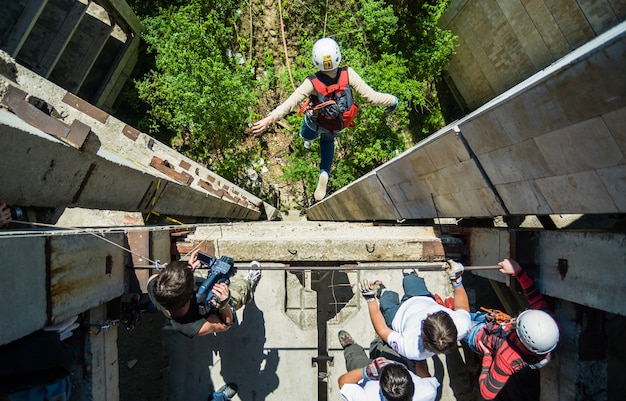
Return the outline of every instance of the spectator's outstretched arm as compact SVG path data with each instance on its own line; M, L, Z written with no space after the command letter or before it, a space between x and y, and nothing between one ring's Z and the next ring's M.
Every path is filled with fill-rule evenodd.
M381 312L377 302L375 300L372 302L368 302L367 306L370 316L371 321L376 332L378 336L386 342L387 342L389 335L394 331L388 327Z
M447 269L453 290L454 298L454 306L455 310L465 310L470 313L469 301L468 297L463 285L462 276L464 271L464 267L461 263L453 261L451 258L447 263L448 266Z
M465 310L470 313L469 299L465 289L462 283L458 288L454 288L453 292L454 300L454 306L455 310Z
M531 309L543 310L554 317L554 313L551 311L547 302L537 287L533 280L519 264L519 263L512 259L508 258L502 261L497 265L501 266L499 271L504 274L515 276L519 284L522 288L522 290L530 305Z

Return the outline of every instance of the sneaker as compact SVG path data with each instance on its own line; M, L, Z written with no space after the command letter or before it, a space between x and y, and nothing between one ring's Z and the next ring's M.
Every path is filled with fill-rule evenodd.
M318 183L317 187L314 193L314 197L316 201L320 201L326 196L326 192L328 180L329 176L327 172L323 171L322 171L319 176Z
M249 282L251 287L252 291L254 291L262 275L261 270L257 270L260 266L259 262L255 261L254 261L250 263L250 268L254 270L249 270L244 279L245 280Z
M229 400L233 398L237 393L238 388L236 384L232 383L230 383L224 385L217 390L218 393L223 393Z
M340 330L338 334L339 342L342 348L345 349L351 345L355 343L353 339L349 333L343 330Z
M311 148L311 141L307 139L303 139L303 143L305 148L307 149Z

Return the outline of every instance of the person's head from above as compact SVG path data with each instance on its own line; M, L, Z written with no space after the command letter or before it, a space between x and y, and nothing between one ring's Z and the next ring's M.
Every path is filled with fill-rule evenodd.
M422 321L422 342L424 349L437 354L444 354L449 353L456 349L458 331L451 316L446 311L440 311L432 314L428 314L427 318Z
M195 294L195 283L193 273L186 261L173 261L160 271L154 286L154 297L162 306L168 310L175 310L183 308Z
M520 313L516 320L516 329L517 335L520 341L527 349L536 354L541 355L545 354L553 350L557 345L560 335L559 328L555 320L547 313L541 310L527 310Z
M379 382L381 391L386 400L391 401L410 401L413 397L415 387L412 378L408 371L403 365L397 364L390 364L385 366L381 369L380 382Z
M336 41L330 38L323 38L318 40L317 40L313 47L312 54L313 63L319 71L326 72L332 72L338 68L342 58L340 49Z

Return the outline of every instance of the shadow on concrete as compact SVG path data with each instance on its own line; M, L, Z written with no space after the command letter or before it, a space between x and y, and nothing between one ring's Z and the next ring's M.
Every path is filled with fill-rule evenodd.
M279 379L276 372L279 361L278 349L269 349L265 350L264 346L266 339L265 322L263 313L253 301L244 307L242 321L222 336L219 341L215 343L215 351L219 354L221 362L221 374L225 383L234 383L238 385L238 397L243 401L262 401L279 386Z
M469 401L482 400L477 385L478 375L480 371L480 366L476 361L475 355L465 343L461 342L462 347L449 354L442 356L445 357L445 361L449 377L449 385L457 401ZM463 358L463 353L467 357Z

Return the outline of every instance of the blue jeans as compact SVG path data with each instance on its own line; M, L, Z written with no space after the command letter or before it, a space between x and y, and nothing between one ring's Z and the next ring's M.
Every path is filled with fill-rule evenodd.
M306 119L303 120L300 132L300 136L308 140L312 140L320 138L320 155L321 159L320 164L320 173L324 171L329 174L334 156L334 140L337 135L335 132L330 132L320 126L315 131L306 124Z
M476 336L485 325L486 323L486 314L482 312L474 312L470 313L471 317L471 326L469 332L465 338L463 339L468 345L471 350L480 355L482 355L482 351L478 350L476 346Z
M210 400L211 401L229 401L230 399L226 397L225 393L223 392L214 392L211 397Z
M392 322L401 304L408 299L414 296L427 296L434 298L431 292L427 288L423 278L414 273L411 273L403 278L402 284L404 291L404 295L400 301L398 293L388 290L384 291L379 300L379 306L388 327L392 327Z

